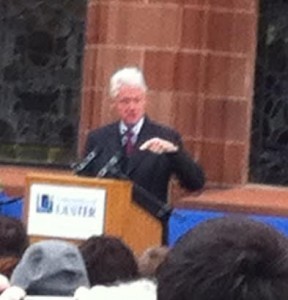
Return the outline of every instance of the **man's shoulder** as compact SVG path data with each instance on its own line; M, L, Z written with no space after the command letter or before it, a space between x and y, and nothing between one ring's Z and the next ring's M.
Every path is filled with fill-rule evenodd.
M175 129L163 124L150 119L148 119L146 120L147 128L148 128L152 131L156 133L161 133L165 135L173 135L178 136L180 135L176 129L175 131Z
M95 136L99 136L106 135L115 131L116 128L118 128L118 122L114 122L107 125L102 126L98 128L94 129L91 130L88 135L90 137Z

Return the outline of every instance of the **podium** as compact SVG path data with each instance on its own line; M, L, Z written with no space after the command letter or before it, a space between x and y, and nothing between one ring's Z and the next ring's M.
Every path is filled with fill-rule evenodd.
M59 238L79 243L92 235L98 235L103 234L116 236L122 238L132 249L136 255L140 254L146 249L152 246L161 245L162 235L162 226L160 222L143 209L131 199L132 191L132 184L127 180L104 179L100 178L81 177L74 175L63 175L40 173L31 173L26 175L26 185L24 209L24 222L26 223L28 234L32 243L44 239Z

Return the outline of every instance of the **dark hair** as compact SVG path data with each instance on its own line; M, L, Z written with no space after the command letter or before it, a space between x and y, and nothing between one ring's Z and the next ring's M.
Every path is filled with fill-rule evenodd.
M29 241L25 226L24 225L21 220L11 217L1 215L0 218L0 257L6 256L10 256L21 257L25 250L29 246Z
M11 276L13 271L19 262L20 261L20 257L12 256L3 256L5 257L0 257L0 273L10 279Z
M288 298L288 272L287 239L277 231L266 224L254 221L244 217L224 217L222 218L214 219L201 223L182 237L171 250L167 258L160 268L157 274L158 284L158 300L276 300L283 300Z
M111 284L117 281L127 281L136 278L138 275L138 270L135 257L131 249L119 238L111 236L92 236L82 243L79 247L83 257L87 270L91 286L99 284Z

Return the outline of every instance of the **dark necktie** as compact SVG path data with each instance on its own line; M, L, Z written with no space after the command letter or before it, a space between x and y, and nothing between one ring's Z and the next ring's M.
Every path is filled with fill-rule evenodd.
M128 129L125 134L126 138L125 150L126 154L127 155L131 155L134 149L134 145L133 140L134 133L132 129L133 128L128 128Z

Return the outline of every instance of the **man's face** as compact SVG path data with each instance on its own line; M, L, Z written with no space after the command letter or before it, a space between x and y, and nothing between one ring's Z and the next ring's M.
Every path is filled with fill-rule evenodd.
M113 105L117 111L118 115L123 122L128 125L137 123L145 113L146 105L146 94L140 87L123 86L118 94L113 101Z

